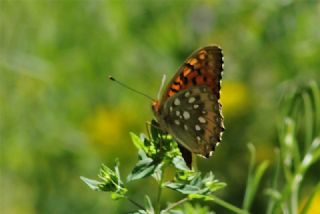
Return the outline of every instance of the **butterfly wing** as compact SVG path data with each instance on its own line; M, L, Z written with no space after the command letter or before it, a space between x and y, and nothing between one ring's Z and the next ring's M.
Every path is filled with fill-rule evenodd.
M177 72L175 76L173 77L161 99L160 102L162 104L170 97L179 91L184 90L193 86L199 86L204 85L210 88L210 89L219 99L220 87L220 82L223 69L223 56L222 51L219 47L212 45L200 49L196 51L190 56L186 60L180 67Z
M221 112L221 104L218 102L219 98L217 94L212 93L212 88L208 86L205 85L201 86L194 86L176 93L172 96L168 98L163 107L164 113L163 118L166 130L184 147L193 153L202 155L209 158L211 151L215 150L215 147L221 140L222 131L224 130L223 119Z

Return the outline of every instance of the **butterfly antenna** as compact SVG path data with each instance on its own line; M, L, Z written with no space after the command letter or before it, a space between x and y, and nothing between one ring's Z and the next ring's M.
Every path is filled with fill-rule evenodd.
M162 78L162 80L157 96L158 100L160 100L160 98L161 92L164 86L166 79L166 75L164 74Z
M152 97L148 95L133 88L129 86L128 86L121 82L117 80L113 77L112 77L110 74L109 79L124 87L125 88L126 88L132 91L145 97L151 100L151 101L155 101Z

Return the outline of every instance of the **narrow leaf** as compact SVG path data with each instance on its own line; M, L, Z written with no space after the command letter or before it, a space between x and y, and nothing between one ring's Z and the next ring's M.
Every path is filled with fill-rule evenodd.
M96 180L91 179L81 176L80 175L80 179L86 184L93 190L95 191L99 191L100 189L99 190L99 185L102 183Z
M139 149L144 150L144 144L142 140L141 141L140 137L135 134L131 132L130 133L130 134L132 141L138 150Z

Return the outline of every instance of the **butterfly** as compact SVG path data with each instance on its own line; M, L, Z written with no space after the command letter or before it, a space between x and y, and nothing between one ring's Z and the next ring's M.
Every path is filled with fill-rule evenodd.
M221 81L223 69L223 57L222 50L218 47L214 45L210 45L200 49L191 54L180 67L166 88L161 98L152 103L152 109L161 129L171 135L178 143L181 152L188 166L191 167L192 157L192 153L206 157L210 157L216 146L221 142L224 129L222 110L222 106L219 101L220 95Z

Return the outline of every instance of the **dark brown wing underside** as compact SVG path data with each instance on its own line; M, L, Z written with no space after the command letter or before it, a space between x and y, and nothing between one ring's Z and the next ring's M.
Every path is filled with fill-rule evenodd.
M221 106L218 101L218 99L210 90L207 86L195 86L188 89L180 91L168 99L164 107L164 114L162 120L165 121L164 125L166 130L182 145L187 149L193 153L208 157L215 147L217 143L221 142L221 134L224 130L223 119L221 111Z
M224 129L222 112L221 111L221 104L219 103L222 73L223 69L223 57L222 50L216 46L207 46L196 51L181 65L176 74L172 79L168 86L159 103L159 107L161 114L157 109L156 114L160 119L163 128L169 132L177 141L181 145L192 153L199 154L208 157L215 148L215 147L221 140L221 135Z

